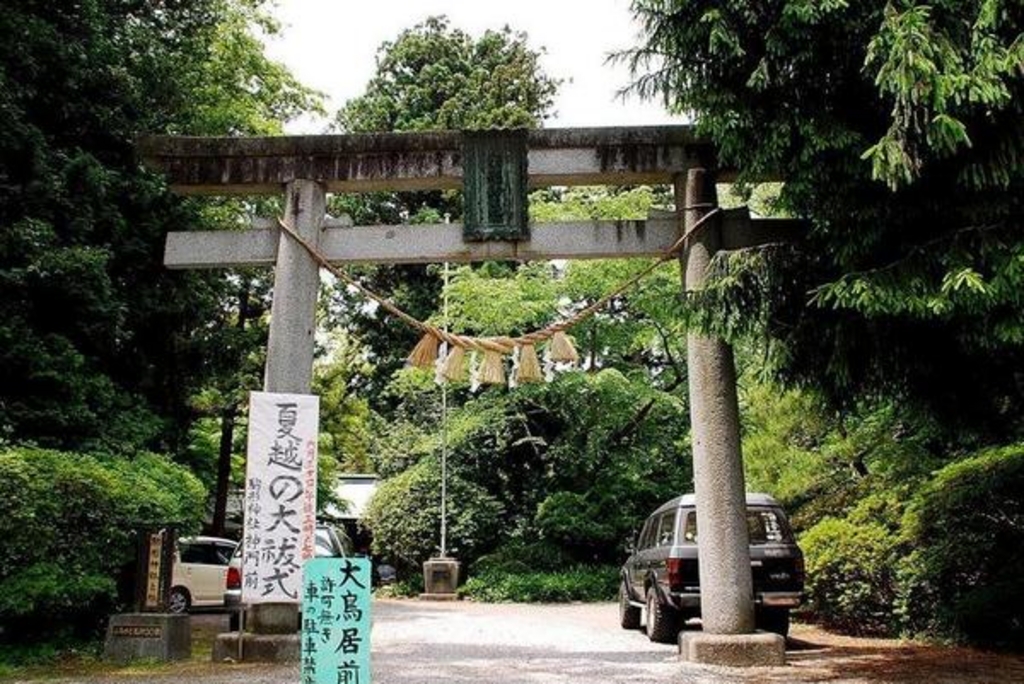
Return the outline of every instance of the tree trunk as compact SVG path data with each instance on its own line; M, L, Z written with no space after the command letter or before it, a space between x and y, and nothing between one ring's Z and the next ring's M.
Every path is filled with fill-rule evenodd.
M223 409L221 416L221 434L218 457L217 475L211 535L223 537L225 533L228 493L229 493L234 432L238 409L237 405L233 404ZM239 331L244 331L250 314L250 283L246 278L242 284L239 294L239 309L236 327Z
M225 409L221 416L221 436L219 449L214 508L211 535L216 536L224 536L225 532L228 493L230 484L231 464L233 449L234 430L237 413L237 407L231 406Z

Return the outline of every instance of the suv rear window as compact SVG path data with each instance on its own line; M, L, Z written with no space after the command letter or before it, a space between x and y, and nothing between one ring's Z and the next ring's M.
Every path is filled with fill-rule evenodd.
M747 515L747 526L751 545L761 545L770 543L791 542L791 535L784 519L777 510L769 508L748 508ZM682 543L695 543L697 539L697 524L695 511L691 510L680 518L681 533L679 537Z

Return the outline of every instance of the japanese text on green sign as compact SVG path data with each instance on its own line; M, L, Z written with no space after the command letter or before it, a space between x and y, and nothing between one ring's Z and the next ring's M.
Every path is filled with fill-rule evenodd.
M315 558L305 563L303 578L302 609L301 684L370 684L370 561L366 559L332 558Z

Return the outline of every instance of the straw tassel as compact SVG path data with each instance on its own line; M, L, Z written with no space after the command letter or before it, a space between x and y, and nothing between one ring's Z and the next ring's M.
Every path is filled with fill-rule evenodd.
M430 333L424 335L410 354L407 360L409 364L415 367L423 369L432 369L438 357L438 349L440 341L437 337Z
M535 382L542 382L544 378L536 350L533 344L525 344L519 347L518 363L515 375L515 381L517 385Z
M479 370L479 380L480 384L501 385L506 384L506 379L504 365L502 356L499 352L487 350L484 354L484 358Z
M457 345L453 345L447 356L443 362L441 370L441 377L445 380L452 382L459 382L464 380L466 371L465 362L465 349Z
M574 364L578 362L579 357L577 352L568 336L562 331L557 331L551 338L548 345L548 354L551 360L555 362L566 362Z

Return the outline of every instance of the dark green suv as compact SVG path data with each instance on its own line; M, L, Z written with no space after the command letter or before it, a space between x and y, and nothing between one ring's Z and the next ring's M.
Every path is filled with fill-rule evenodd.
M646 612L646 630L650 640L667 643L674 642L686 619L700 616L700 593L695 502L694 494L687 494L668 501L650 515L637 538L634 551L622 567L619 603L621 627L628 629L640 628L642 610ZM804 565L803 556L794 539L785 514L773 498L765 494L748 493L746 497L748 527L757 628L787 636L790 610L802 602L804 588Z

